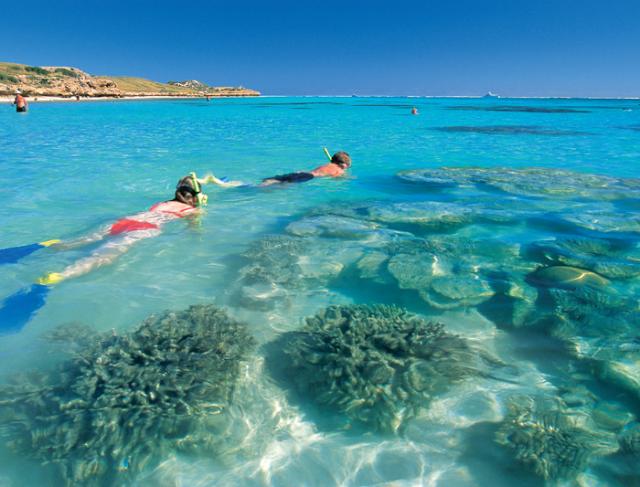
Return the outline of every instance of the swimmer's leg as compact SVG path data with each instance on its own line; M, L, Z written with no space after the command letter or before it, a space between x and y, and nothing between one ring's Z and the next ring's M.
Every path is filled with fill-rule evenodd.
M105 238L109 233L108 231L109 227L106 227L89 235L83 236L75 239L67 240L57 243L54 248L58 250L65 250L77 248L97 242Z
M267 178L263 180L259 185L261 187L269 186L277 184L282 184L283 181L281 181L277 179L269 178Z
M130 247L138 241L147 238L154 237L160 234L160 230L156 229L148 229L128 233L113 239L103 245L95 251L88 257L79 260L69 266L59 273L51 273L39 280L39 284L51 285L70 278L74 278L88 273L95 269L113 263L120 256L128 251Z

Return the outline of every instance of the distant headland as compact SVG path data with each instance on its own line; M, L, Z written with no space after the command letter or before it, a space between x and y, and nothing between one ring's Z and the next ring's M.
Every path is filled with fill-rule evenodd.
M165 97L231 97L260 96L260 92L242 87L228 87L210 86L197 80L158 82L136 77L91 75L75 67L45 66L39 67L7 62L0 62L0 96L11 96L18 90L24 95L31 97L56 98L120 98Z

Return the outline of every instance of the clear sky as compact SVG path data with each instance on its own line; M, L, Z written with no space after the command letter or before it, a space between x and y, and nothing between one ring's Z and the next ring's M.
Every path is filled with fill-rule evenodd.
M4 20L0 33L0 60L36 65L72 65L94 74L141 76L159 81L196 79L215 85L244 85L272 95L331 94L428 95L478 95L489 91L514 96L640 96L640 0L387 0L205 1L104 1L34 0L3 5Z

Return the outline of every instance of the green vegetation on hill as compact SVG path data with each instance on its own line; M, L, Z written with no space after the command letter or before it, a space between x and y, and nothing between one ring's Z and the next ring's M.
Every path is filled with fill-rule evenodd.
M41 67L24 65L15 63L0 62L0 83L19 84L22 80L17 76L26 76L27 80L35 84L44 85L49 85L52 79L62 79L67 77L78 78L80 75L76 72L67 68L46 69Z
M153 81L142 78L121 76L103 76L106 78L112 79L123 92L158 92L171 94L180 93L190 93L192 90Z
M19 79L14 75L19 74L26 74L26 68L27 66L10 63L6 63L0 62L0 83L15 84L19 83Z
M71 97L75 96L94 97L149 96L156 95L179 96L201 96L205 93L215 96L257 96L258 92L241 88L211 87L194 80L179 83L175 85L153 81L138 77L120 76L93 76L76 68L68 67L41 67L5 62L0 62L0 95L11 95L18 89L28 96L56 96Z
M53 72L61 74L65 76L76 77L76 78L80 75L74 71L70 69L66 68L55 68Z
M4 73L0 73L0 82L5 82L13 84L17 84L19 82L18 78L15 77L11 75Z

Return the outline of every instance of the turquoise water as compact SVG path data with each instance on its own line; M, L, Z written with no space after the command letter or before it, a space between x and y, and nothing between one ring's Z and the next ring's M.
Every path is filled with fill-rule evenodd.
M45 305L20 333L3 336L0 342L0 379L6 381L25 369L51 370L63 358L64 344L47 342L45 335L63 323L84 323L96 331L126 333L151 314L210 302L225 308L232 317L245 322L259 345L243 366L230 414L238 431L214 454L165 452L125 480L136 485L484 485L552 485L577 479L584 485L627 485L640 482L636 420L640 412L638 287L640 272L640 185L637 180L640 157L640 103L636 100L511 100L371 98L261 98L248 99L62 103L32 103L30 113L17 115L9 106L0 112L0 192L2 200L0 249L48 239L78 237L172 196L176 181L190 170L252 182L271 175L313 168L323 162L322 147L350 152L354 162L349 179L313 181L284 188L208 189L210 205L197 223L169 222L160 236L139 242L113 264L52 288ZM339 413L343 421L328 421L336 411L294 399L286 382L272 380L267 345L325 307L352 304L397 304L445 326L509 367L447 387L395 432L380 432ZM578 465L574 472L546 479L519 446L531 431L503 439L510 404L534 400L541 418L560 414L587 458L560 461L553 447L532 456ZM65 251L43 250L2 269L0 296L9 296L46 273L59 270L90 253L96 246ZM53 468L0 445L0 485L62 485ZM432 171L441 167L507 168L482 171ZM277 248L277 238L295 242L291 250ZM8 442L14 430L6 424L0 430ZM262 281L250 280L257 266L263 274ZM590 273L573 283L576 268ZM560 172L527 171L531 166ZM408 114L413 105L421 115Z

